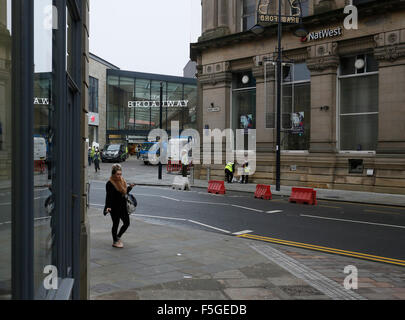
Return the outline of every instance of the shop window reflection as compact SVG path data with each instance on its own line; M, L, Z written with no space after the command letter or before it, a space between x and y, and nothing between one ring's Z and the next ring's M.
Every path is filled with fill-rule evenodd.
M52 29L43 24L47 7L52 6L52 0L36 0L34 3L34 63L35 67L34 84L34 164L34 281L35 299L44 299L46 294L42 284L44 277L43 271L45 266L50 265L56 265L56 216L54 198L52 192L52 185L55 175L55 158L53 154L54 147L54 109L52 93L52 79L53 75L52 62Z
M11 88L11 67L12 63L11 54L12 35L11 30L11 0L0 0L0 72L1 76L0 79L0 242L2 247L1 251L0 266L0 300L11 299L11 273L12 223L12 217L11 204L12 200L11 177L12 167L11 169L12 160L11 111L12 113L11 97L12 93Z

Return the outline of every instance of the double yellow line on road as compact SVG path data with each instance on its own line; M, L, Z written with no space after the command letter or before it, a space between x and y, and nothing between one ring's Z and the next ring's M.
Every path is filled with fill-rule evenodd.
M248 234L238 236L239 238L243 238L262 241L267 242L284 245L312 250L318 251L340 255L354 257L360 259L362 259L386 263L401 266L405 266L405 260L401 260L383 257L367 254L360 253L331 248L320 246L290 241L272 238Z

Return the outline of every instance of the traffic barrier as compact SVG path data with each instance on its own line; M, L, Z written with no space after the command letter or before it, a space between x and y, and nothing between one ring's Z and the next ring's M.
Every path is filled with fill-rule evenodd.
M268 185L262 185L260 184L256 186L255 198L257 198L265 200L272 200L272 198L271 187Z
M176 172L180 172L182 167L181 163L180 162L172 163L171 159L170 161L169 159L167 166L167 172L169 173Z
M304 204L313 205L317 205L316 192L314 189L300 188L292 188L292 192L291 196L289 200L290 202Z
M170 160L169 159L167 166L167 173L180 172L181 172L183 167L181 162L176 162L178 161L173 162ZM190 168L194 166L193 165L192 162L188 167L188 172L190 172Z
M45 173L45 161L43 160L35 160L34 163L34 172L40 172L41 174Z
M224 181L209 181L208 189L208 193L219 194L226 194L225 184Z
M189 179L185 177L176 176L172 185L172 189L180 190L189 191L191 190L190 186Z

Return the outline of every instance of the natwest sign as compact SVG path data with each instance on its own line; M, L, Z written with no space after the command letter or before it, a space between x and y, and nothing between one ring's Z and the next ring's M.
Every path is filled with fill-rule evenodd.
M336 37L344 35L343 34L343 27L339 27L335 28L330 28L314 32L309 33L306 37L301 38L301 42L307 42L325 39L328 38Z

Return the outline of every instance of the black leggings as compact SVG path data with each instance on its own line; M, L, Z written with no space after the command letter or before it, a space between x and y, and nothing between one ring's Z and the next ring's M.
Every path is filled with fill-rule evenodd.
M128 214L124 213L120 215L116 214L111 214L112 221L113 221L112 233L113 241L116 242L118 241L118 238L121 238L125 232L126 232L130 225L130 217ZM117 234L119 226L120 220L124 221L123 222L123 225L120 230L118 234Z

